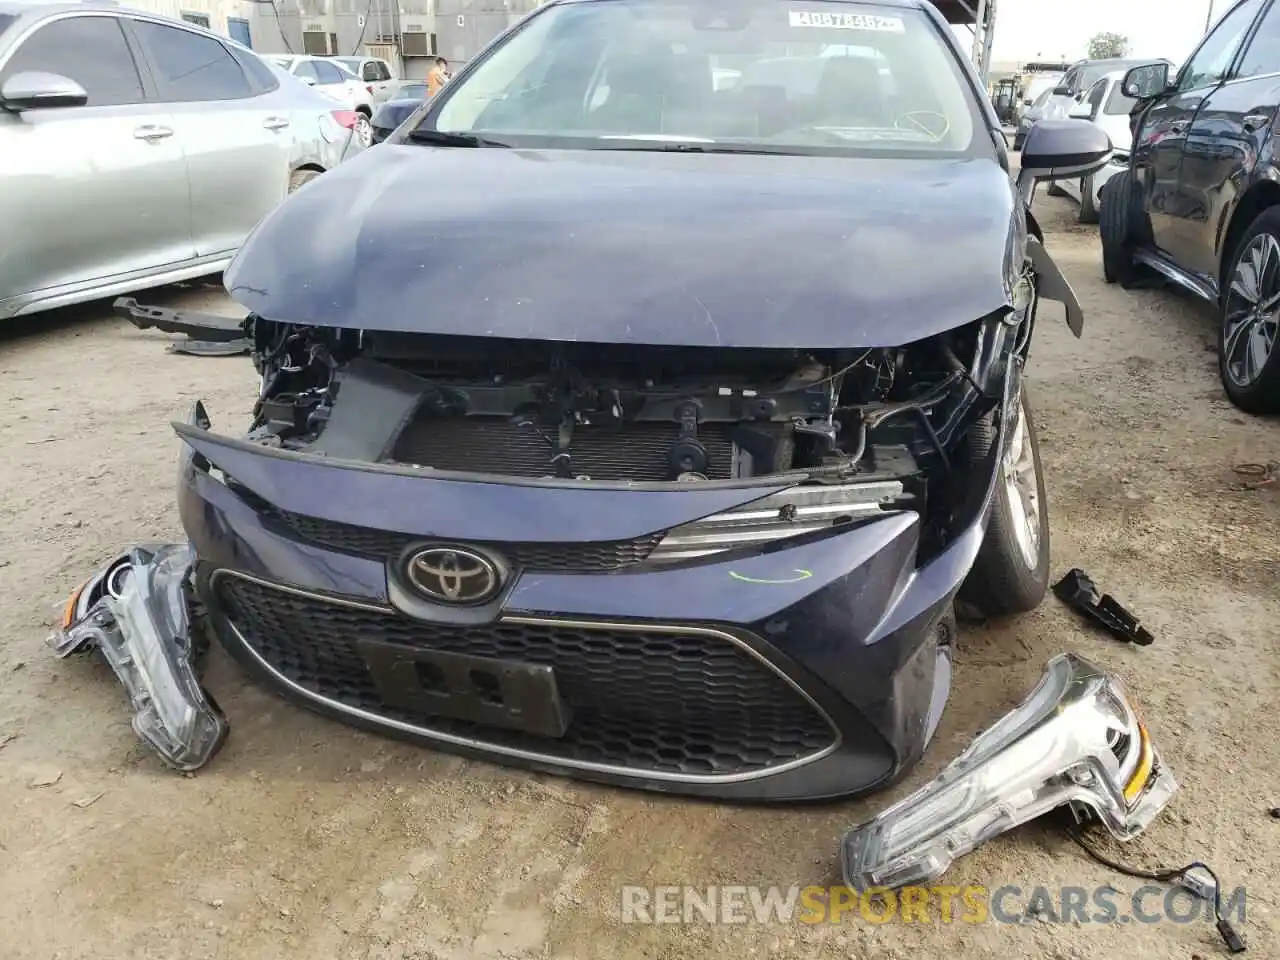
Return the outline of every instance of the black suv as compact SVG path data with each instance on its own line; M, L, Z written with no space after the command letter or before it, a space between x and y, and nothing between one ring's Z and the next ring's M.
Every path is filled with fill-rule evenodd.
M1154 271L1219 306L1219 367L1226 394L1237 407L1253 413L1280 413L1280 361L1275 350L1280 302L1280 160L1276 159L1274 130L1280 116L1280 0L1239 0L1211 30L1171 82L1166 64L1149 64L1128 71L1122 91L1138 100L1131 117L1135 140L1128 170L1109 179L1101 194L1100 228L1105 280L1129 285L1143 272Z

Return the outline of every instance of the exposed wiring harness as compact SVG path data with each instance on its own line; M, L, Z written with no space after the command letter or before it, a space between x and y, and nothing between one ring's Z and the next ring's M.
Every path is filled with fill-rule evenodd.
M1194 861L1178 868L1149 870L1123 864L1108 857L1086 840L1084 834L1077 825L1072 824L1067 829L1068 834L1091 858L1118 873L1134 878L1179 885L1201 899L1213 904L1215 925L1229 952L1233 954L1245 952L1247 946L1242 936L1222 913L1221 885L1215 872L1206 864L1200 861ZM1200 870L1209 877L1209 883L1194 874L1192 870Z

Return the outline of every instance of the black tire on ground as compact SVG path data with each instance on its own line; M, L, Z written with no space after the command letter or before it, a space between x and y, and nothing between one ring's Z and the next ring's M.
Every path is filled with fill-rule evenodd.
M1229 267L1223 276L1223 293L1220 297L1218 331L1219 372L1224 389L1230 401L1239 409L1252 414L1280 414L1280 345L1274 308L1270 312L1270 319L1261 320L1263 334L1270 333L1271 347L1258 372L1245 383L1239 382L1232 368L1241 356L1241 350L1251 349L1248 341L1235 348L1230 358L1226 350L1228 307L1236 314L1240 301L1230 293L1240 260L1251 253L1254 244L1261 238L1270 238L1275 259L1263 263L1263 287L1261 291L1264 301L1280 292L1280 207L1274 205L1262 211L1247 228L1232 254Z
M1097 224L1099 220L1099 212L1094 200L1094 192L1093 175L1081 178L1080 187L1080 206L1078 216L1078 222L1084 224Z
M1100 197L1099 229L1102 252L1104 278L1107 283L1118 283L1128 285L1136 275L1133 253L1135 247L1134 210L1135 185L1130 171L1124 171L1110 178L1103 186Z
M1069 196L1056 182L1052 181L1047 184L1046 192L1049 196L1060 197Z
M1036 510L1039 531L1035 567L1028 565L1019 546L1014 526L1017 521L1006 489L1008 464L1003 456L996 468L998 473L987 530L976 559L959 593L959 599L985 616L992 617L1027 612L1036 608L1044 598L1050 580L1050 544L1046 493L1035 425L1028 399L1026 385L1021 388L1020 405L1029 451L1035 474ZM989 417L970 430L970 457L984 457L997 437L994 423Z
M1012 149L1015 151L1021 151L1025 142L1025 135L1015 134Z
M320 171L309 169L302 169L296 171L291 175L288 190L290 194L294 192L321 175Z

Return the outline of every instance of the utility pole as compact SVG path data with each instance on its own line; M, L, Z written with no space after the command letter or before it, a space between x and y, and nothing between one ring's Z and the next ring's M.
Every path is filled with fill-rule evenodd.
M1209 0L1208 10L1206 14L1205 29L1205 33L1208 32L1212 23L1212 18L1214 6L1214 0Z

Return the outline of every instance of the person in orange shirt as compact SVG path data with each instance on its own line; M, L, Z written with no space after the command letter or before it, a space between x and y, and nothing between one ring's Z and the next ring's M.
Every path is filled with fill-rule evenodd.
M448 82L449 78L447 61L442 57L436 57L433 64L426 77L427 89L427 98L433 97Z

